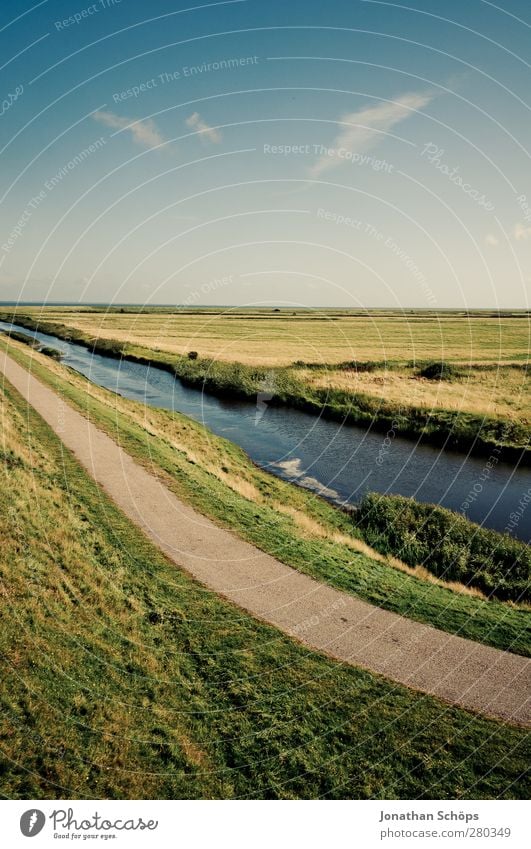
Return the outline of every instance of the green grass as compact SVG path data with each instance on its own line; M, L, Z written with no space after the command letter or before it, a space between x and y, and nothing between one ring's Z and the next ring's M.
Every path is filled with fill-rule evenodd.
M419 503L410 498L369 493L363 499L354 519L357 526L363 529L365 539L381 552L390 552L411 565L421 564L434 574L446 580L454 580L477 588L487 595L506 600L530 602L531 547L511 537L471 523L462 515L436 505Z
M348 515L307 491L287 483L256 468L242 450L180 414L145 407L94 385L71 370L47 362L36 354L31 356L31 370L35 376L47 383L122 445L125 450L149 468L161 473L170 489L201 512L260 548L297 569L381 607L452 633L524 655L531 655L531 623L527 610L496 600L487 600L449 589L412 575L358 552L344 543L345 537L355 543L360 536ZM319 536L309 533L284 510L291 510L321 531ZM10 354L23 365L28 366L29 356L20 348L10 344Z
M0 793L7 798L454 798L526 798L524 774L529 758L528 736L523 730L477 717L310 652L272 628L264 626L195 583L167 561L115 507L62 446L56 436L7 383L2 391L2 486L0 490L0 588L2 592L0 642L4 668L0 690Z

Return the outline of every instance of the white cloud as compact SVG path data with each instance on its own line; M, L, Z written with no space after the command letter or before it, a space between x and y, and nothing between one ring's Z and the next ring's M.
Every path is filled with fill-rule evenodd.
M526 242L531 236L531 227L525 227L522 223L517 223L514 228L514 236L517 241L525 240Z
M199 113L195 112L186 119L186 125L200 133L202 138L216 144L220 143L222 140L222 134L215 128L211 126L200 117Z
M322 155L313 165L311 171L313 176L318 176L324 171L342 164L345 160L337 155L339 149L344 149L352 153L362 153L378 144L393 127L430 103L435 93L409 93L392 102L379 103L342 116L341 123L351 125L342 128L330 146L336 152L335 156Z
M490 233L486 235L485 239L485 243L490 246L496 246L500 243L499 242L498 238L494 235Z
M154 148L164 143L164 139L151 119L144 120L133 122L129 118L121 117L111 112L97 111L92 116L96 121L114 129L125 129L130 132L134 141L138 144L147 148Z

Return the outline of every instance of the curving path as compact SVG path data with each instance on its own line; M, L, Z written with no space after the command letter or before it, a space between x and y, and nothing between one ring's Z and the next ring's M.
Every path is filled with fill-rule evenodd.
M454 636L371 605L302 574L215 525L172 494L165 485L122 450L120 446L9 357L0 354L0 367L7 379L41 415L90 474L124 512L172 560L200 582L257 617L273 625L310 647L334 658L361 667L465 709L522 725L531 725L531 660Z

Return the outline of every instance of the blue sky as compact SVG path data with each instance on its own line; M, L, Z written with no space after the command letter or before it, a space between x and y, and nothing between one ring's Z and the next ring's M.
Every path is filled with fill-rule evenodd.
M11 2L0 10L2 54L0 299L141 303L334 305L352 307L528 307L531 256L530 81L531 10L524 0L417 3L418 8L386 2L238 2L199 4L105 0L43 3Z

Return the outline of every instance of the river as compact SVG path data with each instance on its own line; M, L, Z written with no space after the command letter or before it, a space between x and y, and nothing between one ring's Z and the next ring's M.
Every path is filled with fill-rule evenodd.
M17 330L62 353L62 362L101 386L144 404L180 412L205 425L213 432L242 447L256 464L279 477L314 491L338 504L355 505L366 491L407 495L424 502L434 503L462 512L477 523L501 531L512 525L509 532L528 543L531 538L531 469L500 462L486 466L488 460L438 448L374 430L334 421L288 408L271 406L266 395L260 395L255 403L221 399L185 385L163 369L91 353L86 347L0 321L0 330ZM518 514L518 522L511 521L511 514Z

